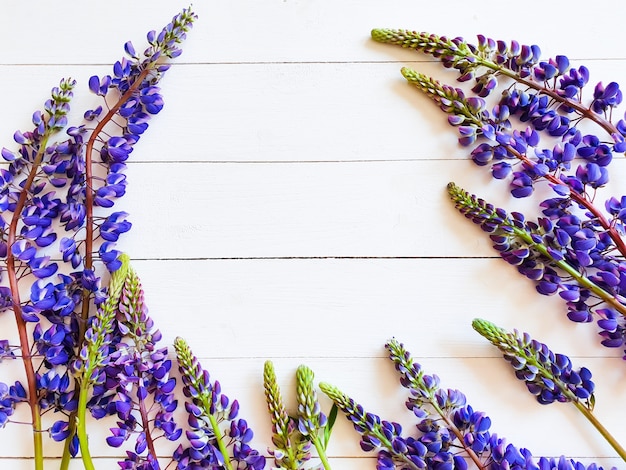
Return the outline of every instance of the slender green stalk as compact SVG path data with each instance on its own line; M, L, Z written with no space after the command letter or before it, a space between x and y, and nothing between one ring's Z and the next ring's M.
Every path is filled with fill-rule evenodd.
M233 470L233 468L229 458L229 454L225 442L225 436L220 428L217 418L213 414L207 413L208 418L218 446L220 452L224 458L224 463L223 463L225 470ZM210 409L210 403L208 399L209 397L204 396L202 400L203 405L207 411Z
M309 367L302 365L296 370L299 431L312 442L316 449L319 457L325 470L331 470L330 464L326 455L326 449L323 441L321 435L328 423L327 418L321 411L320 405L318 401L314 386L314 373Z
M79 441L79 443L81 454L81 459L85 470L95 470L91 455L89 448L88 435L86 428L86 420L87 398L90 387L88 381L81 382L78 406L76 416L76 430Z
M598 431L607 442L609 443L622 459L622 460L626 462L626 450L602 424L592 412L589 408L579 401L574 401L573 403L577 408Z

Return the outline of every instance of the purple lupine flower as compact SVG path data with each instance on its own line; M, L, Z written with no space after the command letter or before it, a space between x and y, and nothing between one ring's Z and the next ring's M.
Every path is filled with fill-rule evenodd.
M362 406L337 388L324 382L319 385L321 389L347 417L361 437L360 444L362 451L378 451L377 470L396 468L396 463L404 468L418 470L426 467L427 447L414 439L402 437L402 428L400 424L383 420L379 416L364 410Z
M184 395L190 400L185 403L185 408L188 414L188 428L186 435L189 445L185 447L181 445L174 451L173 458L180 470L219 466L227 470L260 470L265 468L266 458L248 445L253 435L245 420L237 419L239 408L237 400L231 402L228 397L221 392L221 387L218 381L211 381L209 373L204 369L192 352L185 340L179 337L174 342L179 368L182 378Z
M26 392L20 382L15 382L15 385L9 386L3 382L0 382L0 428L4 428L15 411L15 404L26 401Z
M585 223L578 217L568 213L562 215L554 222L547 218L541 218L536 222L527 221L521 213L508 214L502 209L498 208L450 183L448 191L458 210L489 234L494 247L505 260L516 267L520 273L537 282L537 292L546 295L558 294L565 300L570 320L580 322L590 322L596 315L603 345L610 347L620 347L624 344L626 332L626 308L621 301L625 263L621 260L603 255L611 244L606 234L598 233L593 224Z
M561 402L579 402L590 408L593 401L594 384L591 378L591 373L586 367L574 370L570 359L565 355L552 352L547 345L533 339L526 333L522 334L517 331L510 333L488 321L476 318L472 323L473 328L502 351L505 359L513 366L517 378L525 382L528 389L537 399L539 403L548 404L556 401Z
M154 323L149 316L141 283L127 256L120 255L122 266L113 273L110 295L102 308L107 314L109 329L116 338L106 346L106 361L99 361L101 372L97 373L98 380L94 382L93 395L90 406L93 415L98 418L115 414L119 420L106 441L111 447L119 447L131 438L135 439L134 450L127 453L127 458L119 464L123 468L132 463L138 468L158 468L154 440L162 437L175 442L181 435L183 430L174 423L173 414L178 405L174 395L176 380L169 375L172 363L168 358L167 348L158 348L157 343L161 338L160 332L154 329ZM93 335L89 329L85 338L101 337L103 332Z
M595 403L594 393L595 385L592 380L592 374L586 367L574 370L571 360L565 355L552 352L547 345L533 339L526 333L520 334L517 330L511 333L485 320L475 319L472 323L473 328L502 351L504 359L511 364L518 379L524 381L529 391L536 396L538 402L542 404L549 404L556 401L572 403L593 425L622 458L626 458L626 451L599 422L593 414L593 410Z

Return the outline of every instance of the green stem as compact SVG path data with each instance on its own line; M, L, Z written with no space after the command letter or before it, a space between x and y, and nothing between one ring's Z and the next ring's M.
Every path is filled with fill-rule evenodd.
M326 451L320 440L318 436L314 436L311 440L315 447L325 470L331 470L331 467L326 455Z
M224 442L224 435L223 435L218 422L214 415L207 413L215 438L217 442L218 448L224 459L224 466L226 470L233 470L230 460L229 456L228 451ZM210 405L203 400L203 405L206 413L210 409Z
M585 416L604 438L613 448L626 463L626 451L612 435L585 405L577 400L573 402L580 412Z
M79 401L76 415L76 430L78 437L82 460L85 470L96 470L91 457L88 442L88 436L86 428L86 413L88 389L88 380L83 379L79 391ZM85 372L84 378L89 376L92 371L89 369ZM69 436L68 439L72 439Z

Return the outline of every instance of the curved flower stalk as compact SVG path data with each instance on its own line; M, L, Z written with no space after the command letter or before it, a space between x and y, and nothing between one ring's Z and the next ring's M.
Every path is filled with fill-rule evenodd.
M21 147L17 154L3 148L2 157L9 162L8 169L1 170L0 193L0 256L4 263L0 273L8 278L8 287L1 287L2 302L0 311L13 310L19 337L19 349L26 373L27 387L18 382L9 388L2 384L2 388L9 391L8 397L4 398L2 426L6 424L16 404L20 402L28 403L32 421L35 469L43 469L43 450L41 412L43 408L38 390L40 384L31 352L36 347L30 342L27 322L38 322L40 312L52 308L57 302L50 294L55 288L49 281L58 270L58 265L41 251L56 241L57 235L50 226L58 214L60 202L49 188L47 179L42 168L55 150L54 146L49 146L49 140L66 126L75 80L68 79L60 82L59 86L52 89L51 98L44 104L44 111L34 112L32 119L34 130L24 133L17 131L13 138ZM57 354L62 358L65 351L66 329L54 325L43 335L40 327L34 330L46 344L37 341L37 348L44 354L43 365L53 368ZM29 300L22 300L20 281L26 278L33 282ZM13 351L7 340L3 340L8 350Z
M89 406L93 415L97 418L115 414L118 418L117 427L111 428L112 435L106 439L111 447L120 447L135 435L134 451L127 451L125 460L118 463L121 469L160 470L155 444L156 440L162 438L172 441L178 440L183 430L176 426L172 415L178 405L174 395L176 379L170 376L171 363L166 347L158 348L157 344L161 337L148 313L141 284L135 270L128 265L130 261L126 255L120 255L125 278L115 307L112 327L114 339L108 344L107 361L99 366L105 375L98 382L93 384L93 391Z
M189 442L189 447L178 446L173 456L179 470L202 468L218 468L226 470L260 470L265 468L266 458L256 450L251 448L249 444L253 437L253 432L244 419L238 418L239 404L237 400L230 401L228 397L221 392L221 384L217 381L211 382L209 372L204 370L184 339L179 337L173 342L182 379L184 395L190 400L185 403L185 408L188 414L188 423L190 430L186 431L186 436Z
M567 301L569 319L587 323L597 318L603 345L611 347L624 346L626 305L622 281L626 251L624 221L626 217L626 198L609 198L602 207L594 201L596 191L608 182L608 167L614 155L625 151L626 121L612 122L612 112L623 100L617 83L597 84L589 100L583 102L583 90L589 81L589 71L584 67L572 68L564 55L541 62L539 48L493 40L479 36L478 45L472 45L459 38L452 39L402 30L373 30L372 37L376 40L416 49L440 59L445 67L458 69L460 81L476 79L470 94L409 69L401 69L405 78L432 99L448 116L448 121L459 129L461 145L473 146L471 159L480 166L490 165L494 179L509 179L512 196L529 197L538 182L543 181L553 189L555 195L538 203L544 217L529 226L520 213L508 221L499 214L485 215L495 210L482 201L477 207L453 185L448 187L459 209L490 233L494 246L506 260L517 266L521 273L538 282L538 292L549 295L557 293ZM488 110L485 99L495 88L500 77L506 77L512 83L493 110ZM608 134L607 141L593 134L582 135L577 126L582 119L592 119ZM528 127L521 129L514 128L513 117ZM550 146L541 143L542 136L557 141Z
M314 373L310 368L302 364L296 370L297 394L297 412L295 417L290 417L285 408L280 390L276 382L276 377L272 361L266 361L264 367L264 389L269 412L271 417L273 434L272 441L277 448L270 450L278 469L300 470L311 457L310 448L311 442L315 448L324 470L330 470L331 466L326 455L326 451L337 413L336 405L332 407L328 417L321 411L314 385Z
M591 322L596 316L603 345L609 347L622 347L626 339L626 306L624 302L624 293L620 282L625 262L606 257L604 253L606 246L597 242L591 229L573 216L563 218L555 223L546 218L540 218L537 223L528 221L519 213L508 214L503 209L497 208L450 182L448 192L458 210L489 234L494 247L503 259L516 267L520 273L537 282L537 292L546 295L557 294L566 301L569 319L576 322Z
M542 61L540 47L536 45L522 45L514 40L509 43L479 35L477 44L472 44L459 37L451 39L444 36L401 29L374 29L371 33L372 38L378 42L396 45L425 53L441 61L444 67L456 69L459 74L458 80L462 82L474 80L472 91L481 97L486 97L497 88L499 77L505 77L520 85L523 92L516 90L505 93L502 104L514 104L515 111L530 110L538 114L534 116L524 116L528 119L542 119L542 127L553 134L556 130L584 118L592 120L617 141L622 142L626 123L623 119L612 123L612 111L623 99L617 83L613 82L606 86L601 83L596 84L591 102L588 106L582 102L583 88L589 83L589 71L585 66L570 68L569 58L562 55ZM571 118L559 116L557 112L575 115Z
M547 345L533 339L526 333L520 334L516 329L512 334L488 321L476 318L472 323L473 328L502 352L504 358L514 368L516 377L525 382L530 393L536 396L537 401L542 404L548 404L556 402L572 403L594 426L598 431L616 451L622 459L626 461L626 451L593 414L595 399L593 394L595 386L592 380L592 373L585 367L574 370L570 358L564 355L552 352Z
M623 223L617 215L623 209L619 200L612 197L606 212L593 204L594 191L608 182L608 166L614 153L626 152L626 120L613 121L613 110L623 101L618 83L596 84L589 100L583 102L583 89L589 84L589 71L586 67L570 68L568 59L563 55L541 62L539 47L519 45L515 40L509 44L479 36L477 45L469 44L461 38L450 39L430 34L399 30L377 29L372 31L372 37L379 42L395 44L421 51L441 60L445 67L458 69L460 81L476 79L471 91L475 96L467 98L461 89L448 86L408 68L401 69L405 78L433 99L449 116L449 123L459 128L461 145L473 145L477 139L483 140L472 150L472 159L479 165L491 165L493 176L498 179L509 178L514 197L526 197L532 194L536 181L547 181L556 193L556 197L543 201L544 213L555 218L574 212L574 208L581 208L587 220L594 223L597 230L608 233L620 257L626 257L626 244L623 239ZM500 76L509 78L512 85L504 90L500 101L491 111L487 110L484 98L495 90ZM607 134L604 139L593 134L582 135L576 126L583 119L595 121ZM541 146L539 132L558 141L556 145ZM528 128L519 130L513 129L511 119L514 115ZM584 162L572 168L575 157Z
M471 460L478 469L530 469L594 470L601 468L594 464L587 466L579 462L562 457L558 459L541 457L536 459L528 449L517 447L489 431L492 422L485 413L476 411L466 403L466 397L458 390L445 390L439 387L439 378L435 375L427 375L413 359L401 343L392 338L386 345L391 359L400 375L400 384L411 392L405 406L418 418L415 435L407 436L399 423L383 420L377 415L367 411L353 399L332 385L321 383L320 387L347 417L361 437L361 448L365 451L378 451L377 470L405 469L464 470L468 467L467 459Z
M112 76L90 78L89 89L104 99L104 105L84 113L85 123L68 128L67 115L75 84L71 79L62 80L42 109L33 114L34 130L14 133L17 151L2 148L1 155L9 164L0 174L0 261L0 273L8 285L0 286L0 311L13 310L18 327L19 347L5 340L12 354L19 350L26 369L26 384L17 383L10 387L5 409L11 411L19 402L27 403L31 408L36 469L43 469L43 455L41 414L52 410L69 416L65 422L57 421L48 431L53 440L67 440L61 469L68 469L70 456L78 451L75 420L79 391L77 384L74 388L67 368L82 347L92 308L105 301L106 293L101 286L96 262L101 263L111 272L120 267L119 253L114 247L119 237L131 228L125 212L109 212L117 199L126 192L125 163L135 144L147 129L149 118L161 110L163 104L157 84L168 65L163 62L180 54L179 45L196 17L190 9L185 9L160 33L148 33L149 46L143 54L137 54L130 42L124 46L129 57L115 64ZM55 250L61 251L64 268L52 260ZM67 127L67 140L57 139L57 134ZM32 323L32 337L26 323Z

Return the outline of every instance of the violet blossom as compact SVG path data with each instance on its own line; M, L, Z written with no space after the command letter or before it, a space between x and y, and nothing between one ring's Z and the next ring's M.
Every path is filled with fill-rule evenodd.
M169 65L166 60L181 55L180 45L195 19L192 9L183 9L162 31L148 33L148 48L138 54L130 42L124 46L128 57L114 64L112 76L91 77L88 88L106 102L84 113L84 122L71 127L67 118L76 83L73 79L61 80L41 109L32 114L32 130L14 132L17 149L2 148L0 154L8 164L0 173L0 222L3 228L0 241L1 275L9 286L0 286L0 311L13 310L20 336L20 355L24 364L27 380L25 384L17 383L5 404L7 412L17 403L27 402L31 411L35 465L38 470L43 469L43 451L41 413L52 410L66 415L49 429L52 439L67 441L60 468L68 469L70 457L77 453L76 422L77 404L82 398L68 374L73 363L82 383L98 384L99 378L91 375L90 365L85 365L84 346L95 338L86 336L89 330L100 333L90 310L94 305L98 308L107 301L108 293L101 281L103 275L96 263L101 262L111 273L122 266L114 243L132 226L123 211L108 212L126 191L125 163L137 142L147 129L150 118L163 108L163 100L157 85ZM31 349L43 358L42 365L36 371L31 359ZM34 323L32 340L28 338L27 323ZM54 248L62 254L62 263L54 261ZM64 128L67 135L65 139L57 137ZM18 347L10 343L9 350L16 351ZM93 207L100 207L95 216Z
M626 253L623 222L624 202L621 197L612 197L603 204L594 202L595 191L606 185L609 179L608 168L615 154L626 152L626 119L614 118L614 111L621 104L622 94L617 83L595 83L592 93L582 93L590 84L590 70L584 66L572 67L567 57L561 55L542 61L539 46L499 41L479 35L476 45L459 38L450 38L407 30L374 29L371 36L377 41L420 51L439 59L446 68L457 70L459 82L474 82L469 90L450 86L405 67L402 71L405 78L432 99L448 116L449 123L459 129L461 145L472 146L471 159L480 166L490 167L494 178L508 180L511 194L516 197L531 197L537 184L546 183L555 194L537 203L544 217L532 223L532 231L520 238L519 233L493 233L494 246L506 260L517 266L522 273L538 282L537 290L545 295L559 294L566 302L569 320L579 322L597 322L602 344L608 347L624 347L626 340L626 306L623 293ZM600 134L583 134L577 124L582 120L592 121L600 128ZM485 98L497 90L498 83L507 84L495 106L489 110ZM491 228L492 222L481 223L472 213L475 209L467 208L463 212L484 228ZM499 232L504 228L497 222Z

